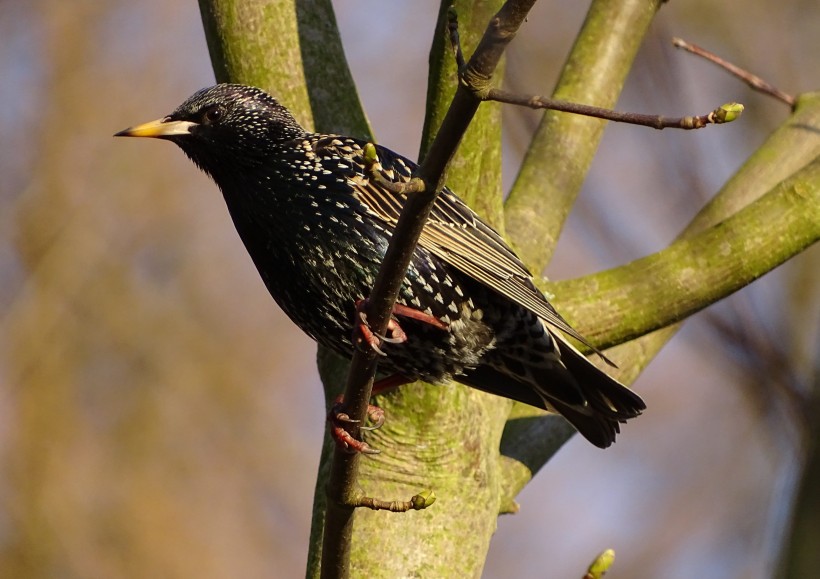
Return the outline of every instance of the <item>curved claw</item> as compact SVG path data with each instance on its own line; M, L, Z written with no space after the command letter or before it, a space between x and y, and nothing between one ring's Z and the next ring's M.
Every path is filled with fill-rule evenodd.
M356 452L368 455L376 455L381 453L381 451L377 449L372 448L365 442L361 442L361 447L354 449L349 449L349 453L356 453Z
M352 418L347 414L341 411L340 405L342 400L338 399L328 414L327 418L330 423L330 432L331 436L339 448L346 452L353 453L359 453L371 455L380 453L380 451L369 446L366 442L355 438L346 430L346 425L359 424L361 421ZM367 410L369 419L374 423L372 426L360 427L360 430L374 430L382 426L385 420L384 411L380 408L373 405L369 405Z
M377 406L371 405L368 408L368 416L373 424L369 426L364 426L360 427L360 430L364 430L371 431L376 430L382 427L385 421L385 415L383 409Z
M364 342L367 346L374 351L380 356L386 357L388 355L379 347L377 342L370 342L365 339ZM363 341L359 341L355 344L357 348L362 351L365 351L365 348L361 345Z
M382 341L392 344L398 344L402 343L406 341L406 337L389 337L373 332L373 335L377 337Z
M347 425L359 425L361 421L351 418L347 413L342 411L343 396L339 395L335 400L333 405L327 416L327 420L330 424L330 433L337 446L344 451L353 453L358 452L365 454L379 454L379 450L371 448L366 442L355 439L346 429ZM400 374L394 374L378 380L373 386L372 394L383 393L393 389L400 385L409 383L412 379ZM375 430L381 427L385 421L385 414L383 409L374 405L368 405L367 412L368 419L373 423L369 426L359 426L359 430Z
M367 316L363 311L359 311L358 314L360 319L360 323L355 325L354 330L354 342L357 348L363 351L362 343L364 343L379 355L382 356L386 356L386 354L379 346L379 341L385 338L375 333L371 330L367 321ZM356 335L357 333L361 335L358 338Z
M367 316L363 309L366 300L359 300L356 304L356 311L358 315L358 322L354 328L354 342L359 349L363 341L378 354L382 356L386 356L385 352L380 348L380 343L400 344L407 341L407 336L396 319L391 317L388 321L387 330L390 336L380 334L375 332L370 328ZM394 309L401 306L395 305ZM356 336L357 332L361 336Z
M338 422L342 422L348 424L357 424L361 422L359 420L350 418L346 413L339 412L333 415L333 420Z

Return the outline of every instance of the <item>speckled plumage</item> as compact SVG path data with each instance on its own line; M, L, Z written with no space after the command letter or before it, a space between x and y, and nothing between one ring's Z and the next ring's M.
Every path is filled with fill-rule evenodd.
M356 302L368 296L404 201L371 178L361 152L366 142L351 138L306 132L275 99L257 88L224 84L199 91L164 119L118 133L125 136L150 136L172 140L217 183L223 194L235 226L272 296L289 317L315 340L348 357L353 349L351 338ZM410 318L398 318L408 340L399 344L385 344L380 370L437 383L453 379L489 392L562 413L590 442L604 448L613 442L620 422L638 415L645 407L641 398L594 366L547 325L580 339L534 286L527 270L500 236L447 188L440 195L416 249L398 299L401 304L434 316L448 325L446 330ZM416 164L377 145L380 175L391 182L408 181Z

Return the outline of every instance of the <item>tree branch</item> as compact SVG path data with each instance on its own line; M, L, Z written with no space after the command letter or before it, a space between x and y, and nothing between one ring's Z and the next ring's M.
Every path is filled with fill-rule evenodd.
M454 51L454 56L460 75L460 80L483 101L492 101L526 107L537 110L546 109L653 128L660 130L667 128L674 128L687 130L703 128L710 124L721 124L732 122L740 117L744 108L740 103L727 103L704 115L680 117L667 117L637 113L626 113L590 105L554 99L538 95L524 95L489 86L489 84L465 76L461 76L461 72L465 67L454 10L450 9L452 16L448 29ZM735 66L732 71L739 75ZM726 66L732 66L727 63L719 61ZM763 81L754 77L762 85ZM718 59L713 54L711 58Z
M761 78L740 67L737 66L695 44L689 43L682 39L678 38L674 38L672 42L675 47L683 49L691 53L701 57L717 65L743 81L753 89L773 97L785 103L793 109L796 104L796 98L778 89Z
M547 285L563 308L579 320L577 325L593 343L602 348L607 348L636 338L680 321L742 288L813 244L820 236L820 159L817 159L763 196L730 217L694 236L680 239L662 251L617 268L574 280ZM581 320L594 320L595 324L584 324Z
M489 89L484 100L504 103L536 109L545 109L588 116L606 120L644 126L661 130L665 128L673 128L689 130L702 128L710 124L721 124L734 121L740 116L743 110L743 105L736 103L727 103L704 115L672 118L654 115L635 113L626 113L604 108L572 102L563 101L535 95L520 95L497 89Z
M818 160L820 153L820 94L806 94L798 98L796 111L749 159L692 221L668 251L673 259L686 258L698 268L706 267L719 278L722 268L733 268L742 278L765 272L766 261L773 267L817 239L818 218L817 214ZM516 405L504 432L501 449L508 458L504 472L505 502L509 502L574 432L557 419L522 405ZM601 331L596 328L599 321L618 317L614 284L607 289L599 284L615 271L623 283L632 284L639 296L648 298L652 281L621 275L631 268L636 277L639 266L655 263L662 268L662 252L615 270L549 286L557 295L556 302L568 319L578 321L576 327L597 345L596 339L615 344L622 330L611 322L603 322L610 329ZM618 377L629 384L679 328L672 325L616 347L608 353L622 367ZM769 246L759 248L766 254L748 271L743 264L758 260L758 256L742 253L733 236L724 239L724 232L736 231L738 227L753 230L768 241ZM692 294L677 286L683 297L665 313L670 323L679 312L672 311L683 305L695 311L709 304L693 305ZM595 307L595 315L591 317L584 300L594 300L593 295L611 304L611 309ZM726 264L719 251L726 246L731 250L736 261ZM641 331L649 332L654 324L648 323L640 330L622 331L621 340ZM787 237L792 248L774 256L781 251L775 247ZM643 317L635 302L647 303L642 298L632 299L633 316ZM699 299L720 299L714 296L708 298L705 284L697 284L703 293ZM735 281L721 280L724 294ZM763 210L767 205L776 212L771 218ZM682 264L675 268L679 280L684 273ZM715 259L703 259L699 251L704 251ZM772 218L783 219L776 225L768 222ZM782 229L788 225L802 230L796 231Z

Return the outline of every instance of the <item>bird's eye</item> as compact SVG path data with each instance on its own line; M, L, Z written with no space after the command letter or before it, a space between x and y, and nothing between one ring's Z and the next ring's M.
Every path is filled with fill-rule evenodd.
M218 122L223 117L223 112L221 108L217 106L209 108L205 110L202 116L202 120L203 124L212 124Z

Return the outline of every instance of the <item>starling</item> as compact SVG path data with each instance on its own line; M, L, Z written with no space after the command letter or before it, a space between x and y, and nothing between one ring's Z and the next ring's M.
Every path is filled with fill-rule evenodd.
M412 177L416 164L384 147L376 146L377 166L363 156L367 141L341 136L306 132L283 105L261 89L237 84L220 84L195 93L167 117L118 132L116 136L151 137L170 140L215 181L222 192L237 231L273 298L291 319L314 340L349 358L353 351L358 304L368 296L406 198L384 182L405 183ZM447 187L439 195L405 275L392 322L393 337L381 346L380 372L405 379L441 383L453 379L480 390L562 414L591 443L604 449L614 441L620 423L639 415L646 406L640 397L593 365L563 337L562 333L586 343L562 318L534 285L528 270L501 237Z

